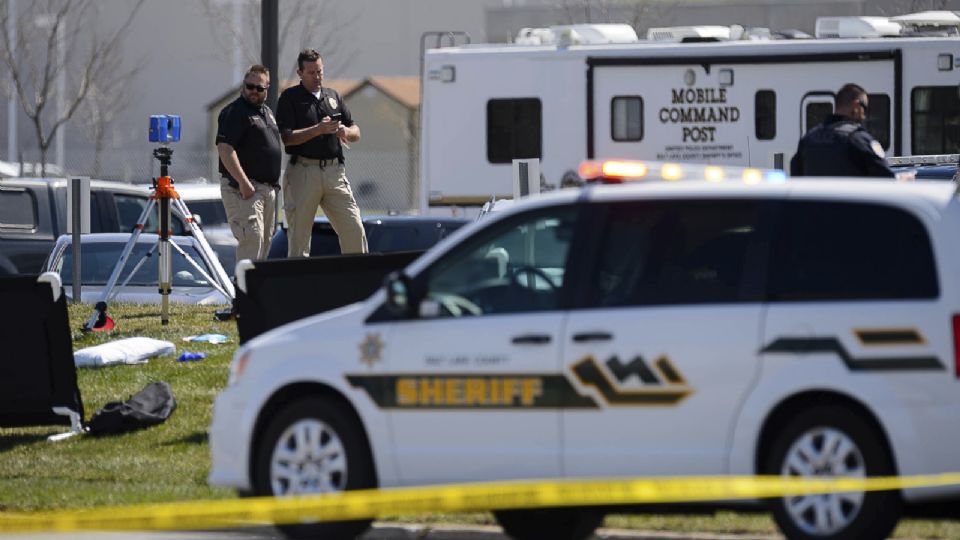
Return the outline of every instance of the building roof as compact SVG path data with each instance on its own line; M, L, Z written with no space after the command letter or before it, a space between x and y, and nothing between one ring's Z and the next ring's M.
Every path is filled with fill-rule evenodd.
M409 76L374 76L360 80L356 79L333 79L325 81L324 85L337 91L344 99L367 86L372 86L406 108L413 110L419 108L420 98L420 82L417 77ZM231 88L206 105L206 109L209 111L223 106L225 101L237 95L240 85ZM285 80L281 86L281 92L288 87L298 84L298 80Z

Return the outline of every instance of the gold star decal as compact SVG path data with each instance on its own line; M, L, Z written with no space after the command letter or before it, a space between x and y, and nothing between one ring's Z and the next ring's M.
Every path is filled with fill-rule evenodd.
M371 368L377 362L381 361L381 355L384 345L380 338L379 333L366 334L367 335L363 342L359 345L360 353L360 360Z

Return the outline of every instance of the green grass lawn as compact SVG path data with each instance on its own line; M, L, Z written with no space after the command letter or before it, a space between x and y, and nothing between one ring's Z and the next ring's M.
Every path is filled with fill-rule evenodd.
M171 341L177 346L177 355L151 359L147 364L78 369L78 382L84 402L86 419L109 401L124 400L151 381L167 381L171 386L179 406L164 424L114 437L79 436L58 442L47 442L46 436L66 430L62 425L34 428L0 429L0 511L13 512L236 497L233 491L209 487L206 481L210 463L207 438L214 398L226 383L229 362L238 342L235 322L216 322L212 315L218 306L171 306L170 324L161 326L159 306L113 305L109 311L118 326L110 333L81 333L79 329L93 309L90 305L69 306L74 350L126 337L144 336ZM605 527L681 531L740 532L775 534L776 528L768 515L722 512L708 516L642 515L608 516ZM940 520L903 520L895 535L899 538L960 538L960 522ZM399 522L493 524L490 513L477 512L462 514L435 514L388 519ZM190 343L181 340L185 336L210 333L223 334L231 339L226 344ZM178 363L175 357L185 350L208 353L204 360Z

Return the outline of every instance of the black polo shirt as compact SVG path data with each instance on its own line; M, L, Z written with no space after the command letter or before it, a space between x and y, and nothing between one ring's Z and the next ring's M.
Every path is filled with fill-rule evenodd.
M323 117L337 118L336 113L343 125L349 127L354 125L351 114L336 91L330 88L322 87L319 99L306 89L301 83L283 91L279 98L277 109L277 123L281 131L307 128L319 123ZM334 134L317 136L301 145L286 145L285 153L313 159L338 159L343 163L343 153L339 138Z
M262 183L276 186L279 182L282 154L281 148L282 144L276 121L268 106L253 106L241 96L221 110L218 119L218 129L215 143L226 143L233 147L237 154L240 164L249 179ZM231 186L238 187L236 179L231 176L220 159L219 164L219 172L230 180Z

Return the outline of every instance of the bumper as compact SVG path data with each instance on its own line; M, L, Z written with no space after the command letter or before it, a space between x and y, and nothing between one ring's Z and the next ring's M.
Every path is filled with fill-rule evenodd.
M228 487L240 490L249 490L252 486L249 472L252 420L244 417L246 402L235 388L227 388L214 401L213 416L209 434L209 446L211 454L211 468L207 483L213 486Z

